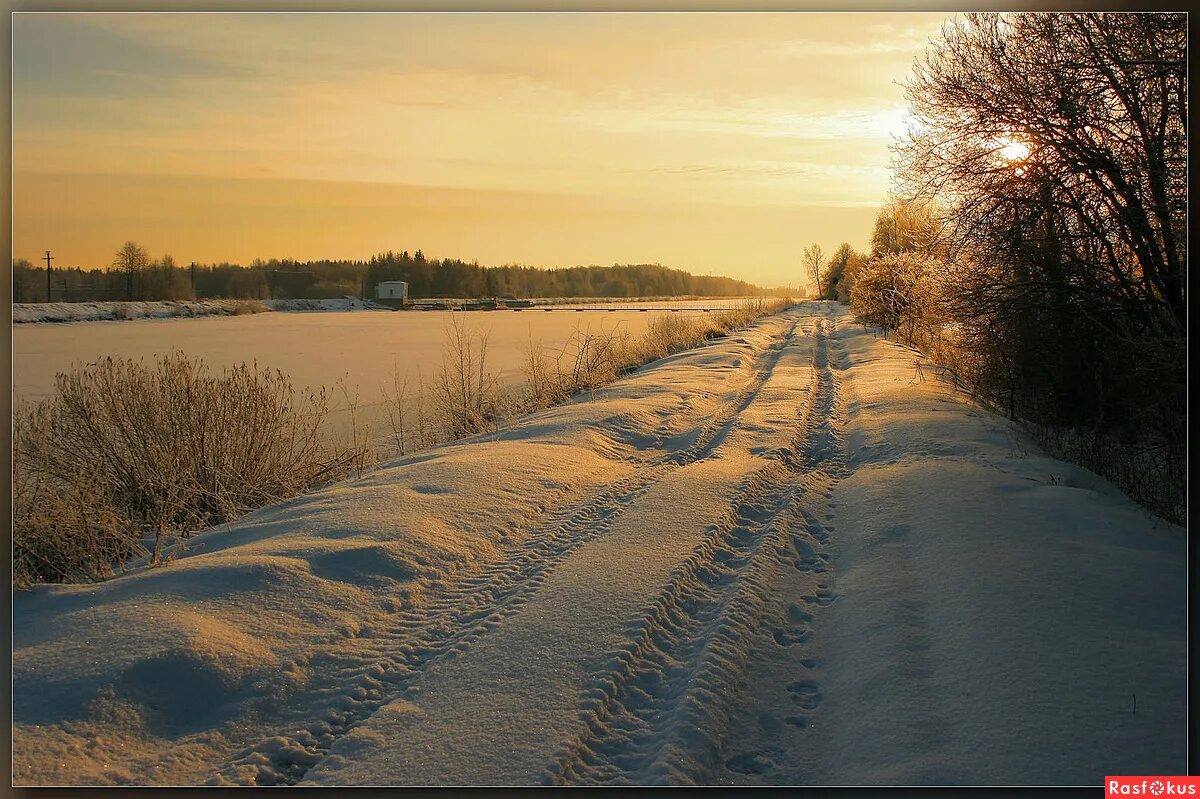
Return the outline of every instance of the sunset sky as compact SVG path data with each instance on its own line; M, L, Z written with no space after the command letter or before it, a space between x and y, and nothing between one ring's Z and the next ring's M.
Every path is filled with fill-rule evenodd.
M427 255L540 266L657 262L699 273L725 274L768 285L801 283L800 256L806 244L867 246L874 215L889 187L889 141L904 131L903 79L946 17L942 14L25 14L13 16L13 256L35 259L51 248L57 265L105 266L128 238L180 262L249 261L255 258L366 258L379 251L422 248Z

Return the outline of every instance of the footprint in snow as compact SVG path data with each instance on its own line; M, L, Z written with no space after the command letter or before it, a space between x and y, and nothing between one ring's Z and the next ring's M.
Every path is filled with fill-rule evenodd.
M798 557L802 559L811 559L815 554L815 550L809 543L799 536L793 536L791 543L793 549Z
M824 574L828 572L828 569L824 563L816 558L809 558L793 560L792 565L798 571L806 573Z
M811 636L811 632L807 630L777 630L774 634L774 640L781 646L788 647L808 641Z
M733 772L750 775L755 774L762 774L776 767L775 757L779 756L777 750L756 750L737 755L728 759L726 763L726 768Z
M830 537L826 529L816 524L814 519L814 523L809 532L812 538L823 544L828 544Z
M822 698L818 683L813 680L798 680L787 687L792 694L792 702L805 710L814 710L820 705Z
M788 618L790 622L798 625L804 623L810 622L814 619L813 614L806 611L798 605L790 602L788 610Z
M819 585L815 594L806 595L801 597L803 601L811 605L814 604L821 607L826 607L833 603L837 595L832 591L828 585Z

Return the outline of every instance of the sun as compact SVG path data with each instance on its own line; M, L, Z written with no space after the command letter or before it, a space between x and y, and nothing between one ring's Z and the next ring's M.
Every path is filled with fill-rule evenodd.
M999 145L998 154L1004 160L1011 163L1025 161L1031 153L1030 145L1015 139L1005 137L997 140L997 144Z

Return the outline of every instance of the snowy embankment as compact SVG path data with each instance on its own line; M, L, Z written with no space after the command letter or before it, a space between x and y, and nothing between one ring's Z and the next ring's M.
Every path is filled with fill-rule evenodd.
M310 299L273 300L226 300L222 299L170 301L19 303L12 304L13 323L63 322L209 316L270 311L316 311L393 310L386 306L349 296L344 298L316 300Z
M14 596L14 780L18 783L247 783L400 784L582 782L823 783L1098 783L1105 773L1180 773L1185 766L1185 532L1153 519L1093 474L1045 457L1007 425L930 376L920 380L912 354L855 326L837 305L810 303L706 347L663 359L580 402L537 413L502 433L421 453L194 538L190 552L166 567L137 570L99 585L42 587Z

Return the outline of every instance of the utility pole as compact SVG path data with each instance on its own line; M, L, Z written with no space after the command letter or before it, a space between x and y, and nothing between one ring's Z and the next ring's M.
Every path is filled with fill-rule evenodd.
M190 275L191 289L193 293L193 299L197 298L196 297L195 292L195 270L196 264L194 260L190 264Z
M51 302L51 262L53 258L50 251L46 250L44 258L46 262L47 292L47 303Z

